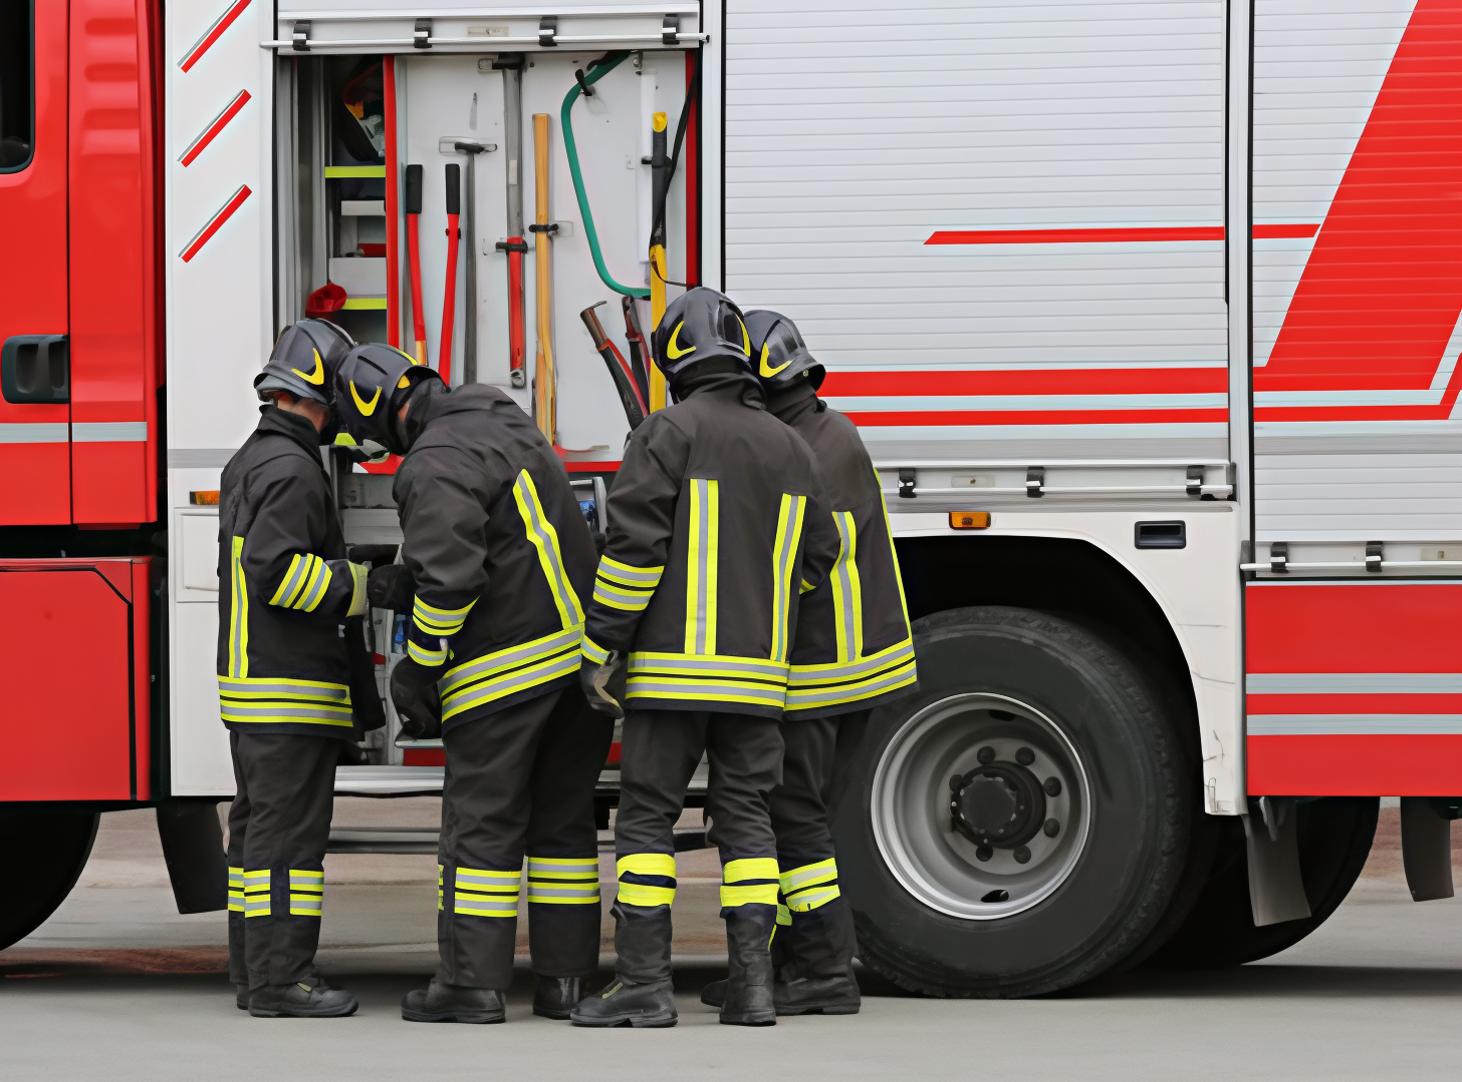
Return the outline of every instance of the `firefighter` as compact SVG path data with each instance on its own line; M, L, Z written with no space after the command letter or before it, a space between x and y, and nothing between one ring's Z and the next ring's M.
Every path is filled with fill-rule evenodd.
M351 660L343 625L367 610L367 567L349 561L319 448L332 437L332 376L353 343L343 331L325 320L307 319L285 330L253 386L264 404L257 428L223 470L220 505L218 676L222 719L228 728L237 790L229 815L229 968L238 1006L256 1017L339 1017L358 1009L355 995L327 985L314 970L324 891L323 859L328 838L337 760L355 738Z
M580 1003L571 1019L585 1026L671 1026L677 1019L670 978L671 905L676 889L674 829L690 779L704 752L710 757L709 835L722 861L721 914L726 922L731 979L719 1020L730 1025L775 1024L769 942L775 926L779 874L767 800L780 779L783 748L780 723L799 591L819 583L837 551L830 518L818 508L817 471L806 445L767 412L749 361L750 344L741 313L727 297L696 287L671 304L654 336L654 357L677 401L634 431L611 496L606 550L600 562L586 627L582 681L596 707L617 714L624 703L621 801L617 818L616 980L603 992Z
M401 1015L410 1022L503 1022L503 995L511 980L524 859L537 1015L565 1019L598 961L600 906L594 790L612 738L612 724L590 711L575 684L587 600L594 576L594 543L562 463L525 413L502 391L477 384L448 391L436 373L387 345L361 345L351 352L337 376L342 423L357 442L371 441L404 456L393 483L403 535L402 564L374 571L368 588L373 605L411 614L405 656L392 670L391 695L408 736L442 736L447 757L438 874L438 971L428 986L405 995Z
M786 748L783 781L772 794L770 805L780 869L779 933L775 941L779 964L775 995L778 1014L853 1014L860 1009L860 992L852 971L855 938L851 911L841 895L829 816L873 708L912 692L917 682L913 645L900 575L878 476L854 425L816 395L825 375L792 321L774 311L757 310L746 313L753 358L772 414L788 425L807 443L818 463L825 497L837 530L840 551L826 582L801 600L793 648L783 729ZM723 980L704 989L702 1001L717 1006L726 995Z

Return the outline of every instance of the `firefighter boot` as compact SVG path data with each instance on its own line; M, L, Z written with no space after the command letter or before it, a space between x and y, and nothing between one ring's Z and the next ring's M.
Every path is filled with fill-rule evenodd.
M615 941L618 958L615 979L599 994L583 998L571 1012L570 1019L575 1026L601 1027L630 1026L636 1028L664 1028L674 1026L677 1021L670 967L671 921L669 906L659 906L648 911L616 904L613 910L617 924Z
M772 937L770 949L775 980L774 988L779 996L781 987L785 982L795 975L795 969L792 965L785 947L788 929L779 925L776 934ZM723 978L711 982L704 986L700 994L700 1000L703 1004L720 1009L724 1002L728 980Z
M404 1020L415 1022L452 1022L478 1024L501 1023L505 1021L505 1011L501 991L448 985L433 978L425 989L414 989L403 996L401 1013Z
M358 1001L355 995L346 990L331 987L316 976L287 985L266 985L252 992L249 1004L249 1015L259 1018L323 1018L344 1017L356 1013Z
M556 1020L566 1020L575 1006L583 996L582 979L577 977L552 977L537 974L533 1006L533 1014Z
M862 998L852 967L856 938L852 912L846 901L840 898L815 910L794 914L792 926L786 930L784 947L793 962L790 978L776 988L778 1015L817 1014L857 1014Z
M775 927L775 906L743 905L725 911L729 962L729 975L719 1021L729 1025L764 1026L775 1024L777 1014L773 994L774 974L769 944Z
M237 1009L245 1011L249 1010L251 994L248 984L235 984L235 1004Z

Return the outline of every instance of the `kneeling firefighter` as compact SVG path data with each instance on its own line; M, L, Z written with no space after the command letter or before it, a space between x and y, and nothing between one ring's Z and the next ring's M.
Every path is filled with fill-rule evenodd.
M391 694L408 736L442 736L446 755L438 889L439 967L430 985L404 996L401 1015L409 1021L502 1022L504 992L510 984L525 853L536 1014L565 1019L598 961L600 910L594 788L612 739L612 725L589 710L576 685L586 597L592 587L595 553L591 535L561 461L525 413L503 392L477 384L449 391L435 372L387 345L362 345L350 352L337 377L342 424L358 442L372 441L404 456L395 477L394 492L403 533L402 564L374 571L369 584L371 604L410 614L406 656L392 669Z
M218 677L222 720L229 729L237 792L229 814L229 968L238 1006L256 1016L332 1017L352 1014L358 1006L354 994L329 987L314 971L324 892L323 860L331 820L336 764L356 740L357 728L374 727L383 720L369 665L358 626L367 606L367 567L349 560L319 446L332 440L332 377L353 344L345 332L327 321L308 318L283 332L254 387L263 403L257 428L222 471L220 508Z
M825 374L789 318L759 309L746 314L753 355L771 413L792 428L810 448L819 466L825 499L837 529L840 550L828 578L802 599L794 640L783 730L786 748L783 779L769 802L780 867L779 932L773 945L779 964L775 995L778 1014L857 1013L861 999L852 968L855 939L851 910L841 895L829 815L874 708L911 692L917 683L913 644L898 565L878 476L854 425L816 395ZM703 991L702 1001L718 1006L725 995L726 982L715 982Z
M820 509L817 471L806 445L765 410L763 395L750 367L748 335L740 312L724 295L696 287L671 304L654 336L654 356L678 403L653 415L633 433L610 498L608 533L585 629L583 681L596 707L617 713L625 703L620 802L617 818L616 979L605 992L582 1001L571 1016L576 1025L670 1026L677 1021L671 986L671 907L676 887L674 825L702 753L710 754L709 832L722 860L721 914L726 921L731 977L719 1020L732 1025L775 1024L769 944L775 925L779 873L767 799L781 777L783 707L799 590L817 585L837 554L831 519Z

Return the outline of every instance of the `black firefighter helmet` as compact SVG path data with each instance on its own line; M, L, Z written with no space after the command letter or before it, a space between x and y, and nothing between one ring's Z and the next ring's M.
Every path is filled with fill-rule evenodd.
M253 382L260 400L269 401L270 392L281 391L328 406L333 404L334 377L349 350L355 345L353 339L336 324L323 319L307 318L292 324L281 333L263 369Z
M805 375L815 390L820 387L825 377L825 369L811 353L795 324L782 314L769 310L753 310L744 314L751 341L751 354L758 378L769 388L788 385Z
M353 348L345 358L336 375L336 407L341 426L359 444L373 442L397 454L404 453L406 449L400 427L395 420L398 411L415 386L425 380L440 378L435 370L419 364L409 355L393 347L378 343L364 343Z
M653 336L653 360L668 379L692 365L716 359L732 359L751 369L751 347L749 334L740 309L724 294L706 287L696 287L685 293L668 306Z

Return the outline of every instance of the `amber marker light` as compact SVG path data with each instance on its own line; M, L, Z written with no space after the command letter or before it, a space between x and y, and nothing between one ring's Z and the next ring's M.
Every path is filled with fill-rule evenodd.
M951 529L960 530L988 529L992 520L989 512L961 511L953 511L948 513L948 521Z
M221 494L219 490L196 490L189 493L190 504L197 506L219 506Z

